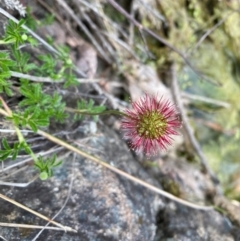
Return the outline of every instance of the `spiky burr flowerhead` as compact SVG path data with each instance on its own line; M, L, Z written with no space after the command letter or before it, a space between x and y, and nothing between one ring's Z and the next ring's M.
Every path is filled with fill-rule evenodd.
M125 114L121 124L121 128L124 134L124 138L128 140L131 148L136 151L141 153L142 152L149 156L157 154L159 150L166 150L167 146L171 145L173 138L171 137L178 134L177 129L181 127L181 121L179 120L178 113L174 105L169 101L162 98L158 99L157 96L150 96L146 94L145 96L138 101L132 103L132 108L125 110L124 114Z

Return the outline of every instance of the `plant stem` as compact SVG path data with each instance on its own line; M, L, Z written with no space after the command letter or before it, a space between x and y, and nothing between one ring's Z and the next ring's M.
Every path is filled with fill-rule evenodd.
M13 116L12 113L11 109L8 106L2 97L0 95L0 101L1 101L3 106L5 110L4 110L0 108L0 113L7 117L11 117L10 118ZM19 143L25 143L27 145L26 141L17 125L12 121L12 123L17 135ZM30 151L29 155L30 153L30 155L34 161L35 162L39 161L38 160L38 159L34 153L32 152L31 148L29 148Z
M65 110L72 113L77 113L87 115L94 115L92 116L99 115L109 115L113 114L116 115L127 116L126 114L120 111L116 110L110 110L99 112L89 112L89 110L85 109L80 110L68 107L65 107Z
M0 113L5 116L8 116L8 113L2 109L0 109Z
M5 45L10 44L15 42L12 40L8 41L2 40L0 40L0 45Z

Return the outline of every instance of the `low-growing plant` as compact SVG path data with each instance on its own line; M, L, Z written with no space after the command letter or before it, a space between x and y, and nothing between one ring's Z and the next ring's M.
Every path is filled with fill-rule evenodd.
M36 156L20 131L21 128L28 128L35 132L40 128L49 126L51 118L59 122L64 122L68 116L67 112L65 108L66 105L61 96L56 91L52 94L48 94L44 92L44 85L41 83L36 83L24 78L19 78L19 83L18 94L21 98L16 107L10 109L6 100L16 95L11 78L14 74L18 73L31 75L50 78L57 83L60 80L64 80L63 88L78 84L76 76L74 73L74 66L69 56L69 50L64 46L57 46L58 56L51 53L37 55L38 63L33 62L29 54L23 46L30 45L33 49L38 47L37 41L32 37L28 33L22 26L26 23L23 19L16 23L10 19L5 30L5 34L0 41L0 44L5 48L0 53L0 95L1 93L0 101L1 107L0 112L4 117L4 121L11 123L16 132L18 139L19 140L12 145L9 144L6 139L2 139L2 147L0 151L0 160L3 161L10 157L14 161L17 157L19 152L23 151L32 156L35 166L40 171L40 178L44 180L53 175L53 168L59 165L60 161L56 161L56 156L45 158ZM77 109L87 112L100 112L106 108L102 106L94 106L94 100L87 101L81 100L77 105ZM76 114L75 118L81 117L81 115Z
M175 106L171 105L169 101L150 96L146 94L144 98L138 102L132 102L132 108L122 112L115 110L106 110L105 106L95 106L93 100L79 100L75 109L67 107L60 94L55 91L51 94L45 93L43 83L33 83L29 80L24 78L20 78L18 92L21 96L20 100L15 108L10 109L5 100L15 95L10 77L15 73L25 74L50 78L53 82L64 81L63 88L78 84L77 79L74 73L74 66L72 61L69 57L68 49L63 46L57 46L57 50L58 56L51 53L37 55L38 63L34 63L28 53L24 51L24 46L28 44L34 49L38 46L36 40L28 34L26 30L22 27L25 23L22 19L17 23L11 20L6 27L6 31L1 43L7 50L0 52L0 91L3 95L0 98L1 104L0 113L5 117L4 121L10 122L15 130L19 140L10 146L6 139L2 139L2 148L0 151L0 160L3 161L9 158L16 159L19 152L23 151L31 156L34 161L35 166L40 172L39 176L43 181L53 175L53 169L62 163L56 160L56 156L44 158L41 156L36 156L27 142L21 132L21 128L27 128L36 133L41 128L45 128L49 127L51 118L58 122L65 122L68 117L68 112L74 112L74 120L82 119L84 115L91 115L96 120L96 116L104 114L115 114L123 116L122 124L122 128L125 137L130 144L130 148L136 151L141 152L149 156L156 154L159 150L164 149L172 143L172 136L177 134L176 129L180 128L181 123L178 118Z

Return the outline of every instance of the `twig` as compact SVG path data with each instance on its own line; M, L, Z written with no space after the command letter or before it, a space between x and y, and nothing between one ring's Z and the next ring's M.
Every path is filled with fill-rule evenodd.
M19 168L18 168L14 171L8 174L4 173L6 175L1 176L1 180L0 183L5 179L7 179L12 176L18 174L18 173L26 170L27 169L27 165L26 165L24 166L23 166ZM2 160L2 168L1 168L3 171L4 167L4 163ZM1 172L2 174L2 171Z
M15 133L16 131L12 129L0 129L0 133ZM29 130L21 130L21 133L33 133L33 131Z
M128 13L117 3L113 0L107 0L113 7L123 15L139 29L140 32L141 30L147 33L162 43L169 48L175 52L181 57L182 57L186 64L196 73L196 71L188 60L182 52L181 52L169 43L164 39L159 36L147 28L143 27L135 18Z
M39 178L39 174L36 175L36 176L32 178L29 182L25 183L18 183L6 182L0 181L0 186L4 186L3 185L7 186L22 187L22 188L25 187L29 186L29 185Z
M194 47L195 48L191 49L187 55L189 55L193 53L209 35L222 24L226 21L228 17L229 17L234 13L232 12L226 16L220 21L211 28L210 29L206 31L206 33L202 36Z
M34 225L25 224L9 223L4 223L0 222L0 226L7 227L21 228L25 228L29 229L27 228L36 229L42 229L42 228L50 230L62 231L66 231L64 229L55 227L49 227ZM71 232L77 233L77 231L75 230L71 230Z
M211 207L197 205L184 200L174 196L173 195L162 190L137 178L130 175L123 171L118 169L103 161L71 145L41 130L38 130L37 133L42 136L43 136L47 139L62 146L63 146L69 150L74 152L86 158L91 160L100 165L128 179L157 193L169 199L178 203L195 209L202 210L213 210L213 208Z
M28 74L18 73L20 72L9 71L11 72L11 76L19 78L27 79L33 81L37 82L54 83L63 83L64 81L63 79L57 80L52 79L48 77L43 77L33 76ZM103 79L86 79L78 78L75 80L79 83L96 83L101 81Z
M140 36L143 42L144 49L148 58L151 58L149 49L147 43L147 42L143 33L141 29L139 28L138 28Z
M90 32L86 27L80 20L73 11L66 3L65 1L61 0L57 0L57 1L66 11L71 17L75 21L88 37L101 55L108 63L111 63L111 60L107 57L102 48L98 43Z
M106 15L105 15L100 2L102 0L95 1L96 8L95 6L87 1L82 0L78 0L79 3L82 4L94 12L97 16L101 18L108 32L112 32L108 30L110 30L110 28L114 28L119 31L124 38L126 39L128 38L128 34L120 27L120 25L114 22Z
M37 82L54 83L61 83L65 81L61 79L62 80L54 80L48 77L34 76L27 74L19 73L21 72L10 71L11 75L12 76L17 78L21 78Z
M200 96L196 95L183 92L182 91L181 96L184 97L194 100L200 101L211 104L222 107L226 108L230 108L232 106L229 103L217 100L203 96Z
M189 122L188 118L181 100L179 87L178 85L176 73L176 68L174 63L172 63L171 70L171 87L173 95L175 102L179 109L181 116L183 124L183 126L191 143L193 148L198 156L200 160L201 164L203 168L207 173L215 184L219 184L219 180L218 179L209 167L206 159L201 149L201 148L194 135L193 130L190 125Z
M131 47L133 46L134 40L134 25L131 21L130 23L129 30L129 36L128 43L130 46ZM130 12L130 14L133 18L135 14L134 4L134 1L135 0L131 1Z
M106 48L110 54L115 60L117 55L116 53L112 47L108 42L108 41L105 37L101 32L99 29L99 28L92 20L89 16L90 15L86 14L83 10L82 12L79 5L78 8L79 6L79 11L81 11L82 16L86 21L92 29L93 32L98 34L99 38L101 42L102 46L106 47ZM105 54L106 56L106 51Z
M112 34L105 32L101 33L105 35L109 38L112 39L119 45L128 51L136 60L140 61L140 59L134 52L132 48L123 41Z
M1 237L4 241L8 241L8 240L4 238L4 237L0 235L0 239Z
M41 214L23 205L22 204L15 201L0 193L0 198L13 204L16 206L17 206L37 216L49 222L50 222L58 227L62 228L64 231L77 232L76 230L72 229L72 228L67 226L63 226L62 224L56 222Z
M156 11L150 6L148 5L150 4L146 4L148 3L142 0L136 0L141 4L149 11L150 11L153 16L154 16L159 20L163 22L166 22L166 20L163 15L160 14Z

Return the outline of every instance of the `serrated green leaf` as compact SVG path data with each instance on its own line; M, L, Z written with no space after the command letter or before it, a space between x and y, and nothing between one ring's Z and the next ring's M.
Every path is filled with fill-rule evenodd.
M39 68L36 64L32 63L30 63L26 65L25 70L27 72L33 70L35 70Z
M43 126L44 127L49 125L49 119L47 118L42 118L40 119L36 119L35 121L36 125Z
M50 169L48 171L48 176L51 177L53 176L53 171L54 170Z
M31 89L28 87L28 89L25 89L25 86L22 86L22 88L21 86L19 90L22 95L29 98L33 98L34 96Z
M25 127L27 125L28 121L26 119L22 119L21 121L21 125Z
M20 144L17 142L15 142L13 146L14 151L15 150L18 149Z
M3 146L5 149L6 150L10 150L11 148L7 142L6 138L3 138L2 142Z
M33 131L34 132L36 133L38 129L35 123L31 120L30 121L29 119L28 124Z
M7 87L4 88L6 94L9 96L13 96L13 93L11 89Z
M53 166L54 167L58 167L58 166L62 165L62 161L60 160L58 161L56 161Z
M12 152L4 152L0 151L0 159L1 161L6 160L11 153Z
M93 99L90 99L88 104L88 108L92 108L94 104L94 103Z
M20 19L20 20L17 25L19 27L20 27L25 24L25 20L24 19Z
M100 113L106 110L106 107L104 106L97 106L93 107L93 109L91 111L91 112L96 113Z
M35 84L34 87L34 92L35 98L39 99L38 98L42 95L41 94L42 89L40 84Z
M15 160L18 154L19 149L18 151L18 149L14 149L12 155L12 160Z

